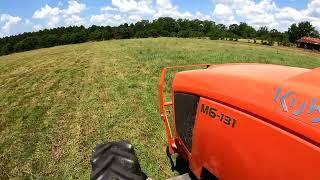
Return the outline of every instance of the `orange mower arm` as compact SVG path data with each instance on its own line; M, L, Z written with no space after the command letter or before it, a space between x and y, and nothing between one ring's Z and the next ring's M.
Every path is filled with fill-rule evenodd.
M164 93L165 85L165 80L166 74L168 69L180 69L198 67L205 67L207 68L211 65L209 64L200 64L198 65L194 65L176 66L166 67L162 69L162 71L159 82L158 87L159 98L160 110L160 114L161 118L164 123L166 129L167 139L168 143L169 153L172 154L174 153L176 149L175 138L173 137L168 118L166 110L166 107L172 106L172 101L166 102L165 101L165 91Z

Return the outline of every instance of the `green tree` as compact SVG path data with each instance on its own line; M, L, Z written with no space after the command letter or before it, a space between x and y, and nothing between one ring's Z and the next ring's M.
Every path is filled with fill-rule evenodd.
M229 27L229 32L235 35L239 34L238 29L239 31L239 25L235 24L231 24Z
M96 29L95 31L91 32L90 32L89 36L89 40L94 41L98 41L102 40L102 32L100 30Z
M246 37L247 39L249 35L247 31L248 27L249 26L245 23L243 22L242 21L238 27L237 31L237 35L242 37L246 39Z
M22 40L16 44L15 43L14 49L18 52L22 51L26 51L30 50L35 49L38 47L39 42L37 38L33 37L26 37L26 38Z
M319 37L319 33L311 23L307 21L303 22L301 22L297 25L298 24L293 24L289 27L288 32L290 42L294 43L297 40L305 36L312 37Z
M43 47L50 47L54 46L58 44L58 40L57 35L53 34L48 34L50 35L45 35L40 38L40 46Z
M214 25L211 29L209 33L209 35L208 35L211 40L217 40L221 38L224 38L225 36L225 30L226 30L225 26L218 25Z
M153 21L152 26L155 29L157 29L160 35L160 36L164 36L169 37L171 34L171 32L178 32L178 26L175 20L176 19L174 19L170 17L161 17L156 20Z
M152 21L142 20L136 23L127 24L127 23L114 27L106 26L98 26L94 25L88 28L81 26L72 26L41 30L37 32L30 32L8 37L0 38L0 55L39 48L48 47L59 45L80 43L90 41L96 41L114 39L126 39L135 37L139 38L156 37L162 36L171 37L181 37L185 38L192 37L208 37L211 39L229 38L231 40L236 40L239 38L257 38L264 40L281 42L281 44L288 44L289 33L282 33L275 30L268 31L267 27L262 27L257 31L249 25L243 22L239 25L235 24L230 25L228 28L222 24L217 25L212 21L195 19L191 20L185 19L179 19L177 20L170 17L162 17ZM303 23L298 25L293 25L290 32L294 32L298 35L293 39L295 39L303 34L310 34L310 36L317 36L318 33L312 28L310 29L310 24Z
M189 33L190 35L190 32L186 30L182 30L178 32L177 37L184 38L190 37Z
M2 55L6 55L9 54L14 51L14 47L13 47L12 43L8 42L9 43L5 43L2 47L0 54Z
M299 34L298 26L296 24L292 24L288 30L288 34L289 38L288 36L290 42L294 42L300 38L301 38Z
M247 25L245 29L245 33L247 37L245 38L255 38L256 36L256 30L251 26Z
M268 37L269 31L267 27L265 26L262 27L261 26L257 32L257 38L261 39L262 40L266 40Z

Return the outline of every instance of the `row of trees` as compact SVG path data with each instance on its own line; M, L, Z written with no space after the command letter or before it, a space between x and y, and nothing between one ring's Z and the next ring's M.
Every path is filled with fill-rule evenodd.
M261 40L263 44L272 45L276 42L280 45L288 46L294 43L299 39L305 36L314 37L319 37L319 32L315 28L310 22L304 21L306 22L301 22L297 24L292 24L288 29L288 31L282 32L277 31L279 30L273 29L270 30L266 27L261 27L257 30L245 23L235 24L230 25L228 28L223 25L218 25L214 26L209 35L210 39L220 39L225 38L231 40L236 40L240 38L249 39L254 39L255 42L257 39Z
M163 17L152 21L143 20L131 25L126 23L116 27L104 26L93 26L86 28L83 26L77 26L63 27L51 29L47 29L36 32L29 32L13 36L1 38L0 41L0 55L4 55L16 52L26 51L34 49L50 47L60 45L73 44L91 41L99 41L113 39L145 38L150 37L180 37L184 38L195 37L210 37L210 39L223 39L236 40L240 38L258 39L268 43L271 46L275 41L282 45L288 45L290 42L293 43L298 39L305 36L319 37L319 33L315 29L309 22L302 22L298 24L294 24L285 32L280 32L275 29L270 30L266 27L262 27L258 30L257 30L245 23L233 24L228 27L222 24L217 24L214 22L205 20L203 21L199 20L175 19L168 17Z

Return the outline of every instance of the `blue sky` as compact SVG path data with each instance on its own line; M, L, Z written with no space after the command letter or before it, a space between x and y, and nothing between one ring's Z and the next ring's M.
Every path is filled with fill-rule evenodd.
M209 20L228 25L234 23L239 23L244 21L256 28L264 26L277 29L284 32L290 24L302 21L309 21L320 30L320 0L200 0L121 0L30 0L26 1L18 0L0 0L0 37L30 31L35 31L46 28L50 28L73 25L83 25L87 27L94 24L99 25L109 25L114 26L126 22L130 23L145 19L151 20L159 17L168 16L175 18L180 18Z

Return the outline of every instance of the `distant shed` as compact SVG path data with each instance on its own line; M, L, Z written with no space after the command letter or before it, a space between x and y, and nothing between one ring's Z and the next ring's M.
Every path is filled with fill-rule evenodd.
M320 50L320 38L304 37L302 38L298 40L297 39L298 47L307 49L311 49Z

